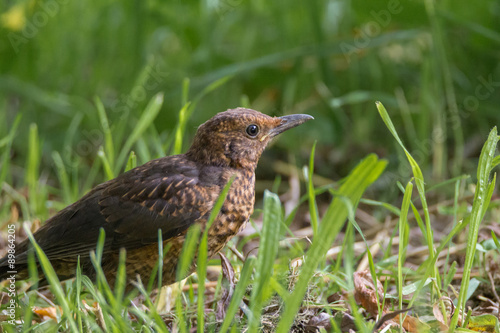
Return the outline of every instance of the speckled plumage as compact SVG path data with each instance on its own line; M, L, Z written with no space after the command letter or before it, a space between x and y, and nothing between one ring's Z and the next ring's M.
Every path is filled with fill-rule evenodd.
M240 108L219 113L198 128L193 144L186 154L165 157L148 162L96 187L78 201L62 210L49 220L33 235L51 262L60 278L65 279L74 277L78 255L83 273L94 279L95 271L90 261L89 252L95 249L100 228L106 232L102 261L102 266L108 281L112 284L115 278L120 248L126 248L126 269L128 282L140 275L142 281L147 282L158 259L158 229L162 229L163 247L169 247L163 263L163 285L175 282L177 264L188 228L198 222L203 228L221 191L234 174L235 178L219 214L208 232L208 256L214 255L245 225L253 211L254 197L255 169L261 154L272 137L288 129L299 125L313 117L305 115L295 115L273 118L253 110ZM16 268L19 278L27 278L27 256L29 243L27 239L16 247ZM0 260L0 280L8 277L7 257ZM248 126L258 126L258 132L254 137Z

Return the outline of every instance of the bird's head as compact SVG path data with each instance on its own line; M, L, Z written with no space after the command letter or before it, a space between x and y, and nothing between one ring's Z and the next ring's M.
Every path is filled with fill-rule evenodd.
M314 118L304 114L297 114L278 117L271 117L254 110L243 108L238 108L219 113L203 124L199 126L192 145L187 154L192 159L208 165L227 166L254 170L264 149L272 138L285 131Z

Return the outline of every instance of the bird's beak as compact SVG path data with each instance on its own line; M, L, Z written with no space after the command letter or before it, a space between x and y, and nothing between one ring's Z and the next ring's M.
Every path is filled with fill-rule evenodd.
M267 135L272 138L273 137L287 130L298 126L302 124L307 121L314 119L312 116L305 114L295 114L291 115L288 115L277 118L281 120L281 123L270 131Z

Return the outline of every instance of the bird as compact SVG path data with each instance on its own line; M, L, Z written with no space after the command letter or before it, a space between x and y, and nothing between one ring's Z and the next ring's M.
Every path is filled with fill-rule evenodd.
M166 253L163 257L161 285L169 285L178 281L177 267L188 229L197 224L204 230L214 205L226 184L232 179L226 198L217 216L207 231L208 257L217 254L234 235L244 228L253 212L255 200L255 169L262 153L270 141L279 134L315 118L305 114L295 114L278 117L272 117L251 109L237 108L218 113L198 127L191 146L185 154L167 156L147 162L93 188L79 200L63 209L45 222L33 235L34 239L45 253L60 280L74 278L78 262L82 273L95 281L97 276L91 260L91 252L95 251L100 230L104 229L105 237L100 264L110 286L116 282L121 248L126 250L125 268L127 279L126 285L129 290L136 280L147 281L158 279L152 273L159 260L159 229ZM28 279L28 253L34 249L27 238L16 247L15 267L16 279ZM0 262L0 281L10 278L13 270L6 255ZM38 287L48 284L37 260L39 276ZM185 275L191 274L195 269L194 264Z

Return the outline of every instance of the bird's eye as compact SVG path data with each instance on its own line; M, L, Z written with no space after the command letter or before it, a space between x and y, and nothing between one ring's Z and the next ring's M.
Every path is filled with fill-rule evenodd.
M259 133L259 127L257 125L253 124L251 125L250 125L246 128L246 132L249 136L254 137Z

